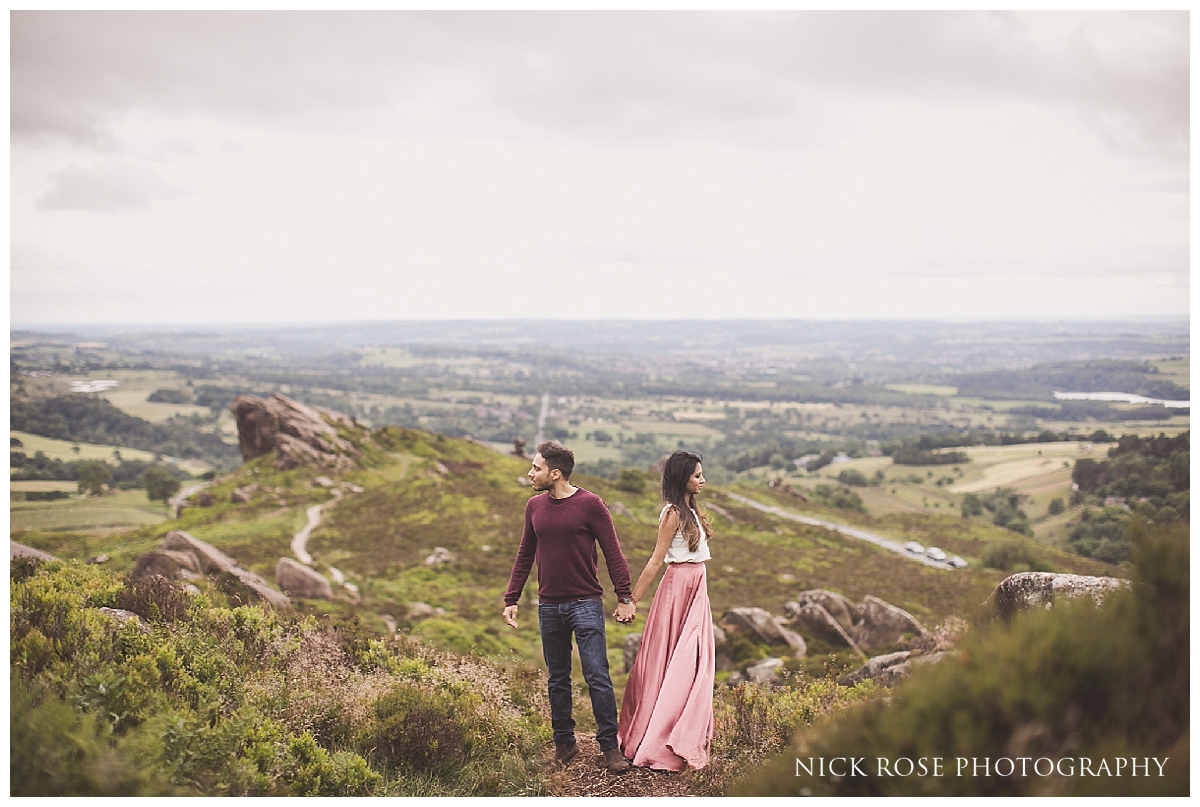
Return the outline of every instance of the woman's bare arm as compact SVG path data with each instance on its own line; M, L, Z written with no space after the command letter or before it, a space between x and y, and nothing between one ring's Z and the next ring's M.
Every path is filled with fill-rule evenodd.
M648 590L657 576L663 564L665 556L679 528L680 522L679 513L673 508L669 508L666 512L660 522L656 544L655 548L639 578L632 592L632 598L635 604L639 602Z

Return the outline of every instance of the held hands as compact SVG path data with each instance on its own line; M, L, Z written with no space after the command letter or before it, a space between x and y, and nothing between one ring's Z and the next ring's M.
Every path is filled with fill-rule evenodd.
M512 605L505 607L503 614L504 620L510 627L514 628L518 627L517 619L518 607L517 605Z
M618 623L632 623L636 617L636 603L619 603L614 611L613 616Z

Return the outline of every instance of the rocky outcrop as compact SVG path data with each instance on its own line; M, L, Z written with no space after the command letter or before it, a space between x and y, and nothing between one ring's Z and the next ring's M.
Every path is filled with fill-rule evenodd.
M235 579L256 599L269 606L277 608L289 605L290 601L287 596L271 588L263 578L239 566L235 560L214 547L195 538L185 531L175 529L164 537L161 548L139 558L131 575L131 579L140 580L157 574L170 579L193 579L201 575L228 575Z
M835 617L823 607L814 603L808 603L798 608L793 617L793 624L797 623L809 631L813 636L834 646L849 647L859 654L864 655L856 642L847 632Z
M870 658L864 665L839 679L838 684L845 686L850 686L869 679L887 687L891 687L902 678L908 675L914 667L939 661L946 654L942 652L922 654L911 651L900 651Z
M792 625L801 627L816 638L835 646L851 648L865 658L864 647L881 647L897 642L906 634L923 637L927 632L910 613L868 594L861 603L854 603L843 595L827 590L815 589L799 593L796 600L786 604L784 610Z
M868 594L863 601L863 612L862 619L856 622L850 636L862 647L879 647L899 641L904 634L924 635L926 631L916 619L906 611Z
M130 576L136 580L142 580L156 575L175 580L192 580L202 576L201 566L196 556L190 552L182 552L161 549L150 552L138 558Z
M27 557L42 561L53 561L58 560L55 556L10 540L10 558Z
M1025 572L1012 575L999 583L988 598L986 602L994 615L1006 620L1021 610L1049 608L1057 601L1089 595L1099 604L1107 594L1129 585L1129 580L1106 577L1098 577L1042 572Z
M786 645L794 650L798 658L806 654L806 643L800 635L784 627L769 611L755 607L739 607L728 610L720 621L723 628L748 635L757 640L772 645Z
M331 472L344 472L356 468L362 455L354 443L339 434L339 429L361 435L363 440L369 439L368 431L344 415L325 408L307 406L275 392L266 399L248 395L239 395L229 407L237 422L240 452L246 461L275 452L275 467L280 470L308 466Z
M329 580L316 571L290 558L283 557L278 560L275 571L276 582L280 589L290 597L297 597L307 599L333 599L333 591Z

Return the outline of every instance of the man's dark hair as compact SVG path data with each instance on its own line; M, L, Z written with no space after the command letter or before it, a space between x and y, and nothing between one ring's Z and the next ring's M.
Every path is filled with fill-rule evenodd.
M559 470L565 480L569 480L574 468L575 460L573 452L554 440L539 444L537 451L542 457L548 468Z

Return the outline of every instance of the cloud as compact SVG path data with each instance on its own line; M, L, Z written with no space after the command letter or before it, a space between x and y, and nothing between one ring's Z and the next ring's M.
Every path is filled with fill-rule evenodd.
M1053 15L968 12L421 12L14 12L12 16L12 134L19 141L59 137L96 146L111 145L111 121L140 111L169 116L198 114L287 128L336 127L338 119L371 120L392 134L428 130L492 134L523 126L578 137L622 142L682 138L717 138L749 146L816 143L843 109L889 97L951 103L1010 100L1067 110L1115 146L1180 157L1187 149L1189 53L1187 12Z
M51 187L37 200L36 207L41 211L71 210L113 213L148 207L154 202L174 199L186 194L184 190L173 185L154 174L134 166L126 165L110 165L87 168L75 164L50 175Z

